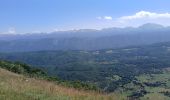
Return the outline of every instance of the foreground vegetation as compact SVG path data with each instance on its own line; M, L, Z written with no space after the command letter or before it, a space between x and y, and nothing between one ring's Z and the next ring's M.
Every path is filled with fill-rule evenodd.
M51 81L56 83L56 84L68 87L70 87L83 90L90 90L99 91L99 90L95 85L82 82L78 81L66 81L62 80L55 76L56 77L49 76L43 71L41 69L35 68L32 67L26 64L25 64L18 62L14 62L14 63L7 61L0 61L0 68L3 68L13 72L16 73L24 75L28 77L41 79Z
M129 99L136 100L169 100L170 98L170 68L166 68L161 71L160 73L152 74L143 74L135 77L135 79L131 82L123 86L118 87L115 91L116 92L110 93L109 94L98 92L100 91L83 90L79 88L69 87L66 84L65 86L58 83L56 79L52 81L53 77L50 81L50 77L45 76L44 72L40 70L31 68L27 65L19 63L14 63L3 61L1 61L0 66L0 100L125 100ZM24 71L26 68L30 69L28 74ZM15 66L15 68L11 68L13 67L11 65ZM23 65L27 66L28 67L23 67ZM10 72L12 71L16 73L14 73ZM11 71L6 71L9 70ZM65 82L64 80L63 83ZM81 87L84 88L86 87Z
M55 78L53 78L45 76L45 73L42 71L37 69L33 69L31 68L27 65L19 63L14 63L3 61L1 61L0 64L0 100L116 100L120 99L120 100L125 98L118 94L108 94L110 95L100 93L99 91L94 91L88 90L86 88L88 87L86 86L83 87L83 85L79 83L79 84L75 82L67 83L67 85L56 83L58 81L56 80L51 80ZM79 86L76 87L69 87L67 86L72 86L73 83ZM12 71L16 73L9 72ZM85 89L87 90L82 90L84 89L83 88ZM62 82L65 83L65 81ZM9 70L11 71L6 71ZM20 74L15 74L18 73ZM28 70L29 68L29 72ZM81 90L80 88L81 86Z
M1 78L3 86L0 93L4 95L11 91L10 89L16 88L18 89L13 91L17 91L17 95L25 96L31 95L31 98L35 93L35 99L39 98L40 100L44 98L48 100L53 100L53 93L54 95L54 100L55 100L61 97L65 100L75 99L100 100L106 99L107 100L124 100L128 99L133 100L170 100L170 62L170 43L162 43L158 44L154 44L149 46L133 47L111 50L89 51L45 51L39 52L17 53L4 53L0 54L1 59L8 59L12 61L20 60L35 66L33 67L17 62L0 61L0 67L21 75L21 83L14 83L19 85L11 86L10 82L5 83L4 79ZM26 84L30 87L23 91L28 91L26 92L20 92L21 87L16 87L23 83L22 82ZM55 87L58 87L67 91L74 90L71 92L75 95L69 95L72 93L62 92ZM54 91L54 93L48 92L49 87L44 87L49 84L54 84L50 91ZM46 85L39 86L36 84L46 83ZM37 69L36 65L41 66L39 67L44 70ZM56 93L61 92L62 96L59 94L55 94ZM31 79L31 84L26 83L30 81ZM48 74L47 74L43 71L48 71ZM11 78L5 78L7 80ZM40 83L34 83L39 81ZM6 87L4 83L8 85ZM33 90L38 91L37 93ZM33 82L36 86L32 84ZM77 95L77 93L81 93Z
M0 53L0 59L8 60L13 61L20 61L31 65L42 69L45 71L47 71L48 75L55 76L59 77L60 79L72 81L79 81L91 84L94 84L105 92L112 92L116 91L118 87L123 86L135 80L135 77L144 74L159 74L161 71L163 69L170 66L170 42L166 42L168 43L160 43L151 45L143 46L130 47L117 49L102 50L86 51L48 51L26 52L21 52L15 53L17 52L7 53Z
M0 69L0 100L116 100L119 98L114 98L114 96L103 95L99 93L97 93L90 91L85 91L77 90L72 88L68 88L56 85L55 83L46 81L44 80L40 80L32 78L27 78L23 76L16 74L10 72L3 69Z

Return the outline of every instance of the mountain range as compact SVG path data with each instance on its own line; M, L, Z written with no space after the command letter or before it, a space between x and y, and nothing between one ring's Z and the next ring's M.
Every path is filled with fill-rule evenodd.
M134 28L136 27L115 28L109 28L100 30L88 29L75 30L65 31L60 31L48 33L44 33L30 34L32 33L24 34L0 34L0 52L17 52L34 51L55 50L89 50L108 49L112 49L125 47L132 46L145 45L162 42L166 42L170 41L170 27L165 27L161 25L150 23L148 23L141 26Z

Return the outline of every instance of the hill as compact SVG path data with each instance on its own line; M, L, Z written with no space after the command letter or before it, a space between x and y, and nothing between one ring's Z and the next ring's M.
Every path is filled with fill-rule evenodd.
M90 84L94 84L105 92L112 92L116 91L120 87L125 86L131 82L136 81L136 76L139 76L145 74L158 74L162 72L162 69L166 68L170 66L170 53L169 51L170 43L168 42L164 43L161 43L149 45L129 47L125 48L115 49L95 50L91 51L42 51L34 52L2 53L0 55L0 59L14 61L20 61L31 65L40 68L48 73L48 75L52 76L56 76L64 80L75 81L79 81L84 82Z
M134 77L136 78L134 81L127 84L123 86L119 86L119 89L114 92L107 94L108 93L103 93L96 91L77 89L66 86L61 85L57 83L56 84L56 80L48 80L44 78L44 74L37 74L37 72L40 73L44 73L40 70L35 73L35 71L31 71L32 73L27 74L23 71L21 71L25 73L20 73L21 69L23 68L21 64L20 68L17 64L13 63L10 63L5 61L1 61L0 67L0 100L156 100L169 100L170 96L170 75L169 66L168 68L164 68L161 73L149 74L144 74L137 76ZM14 68L8 65L12 65L17 67ZM10 70L12 71L7 71L6 69Z
M10 72L3 69L0 69L0 99L3 100L90 100L111 100L108 98L113 98L112 100L115 98L112 96L103 95L98 93L88 91L79 91L72 88L68 88L59 86L51 82L46 81L44 80L40 80L32 78L28 78L21 75L15 74ZM117 100L116 97L115 100Z
M33 67L22 63L14 62L0 61L1 68L4 68L16 73L21 74L27 77L27 78L41 81L43 84L45 80L45 82L54 84L60 87L64 87L67 89L73 89L77 91L83 91L83 92L92 94L92 100L95 100L94 95L97 93L101 99L107 98L111 100L115 98L119 100L126 98L134 100L138 99L145 100L152 100L156 98L158 100L169 100L170 96L170 77L169 79L170 74L169 70L170 62L170 54L169 50L170 46L170 42L163 42L165 43L160 43L149 45L131 47L116 49L97 50L89 51L46 51L30 52L26 52L0 53L0 59L14 61L21 61L28 64L32 65ZM41 68L42 70L38 69ZM99 93L106 93L102 94Z
M102 94L96 91L91 91L79 90L74 88L70 88L56 84L55 81L48 81L44 79L35 77L31 77L33 78L20 74L17 74L10 71L5 70L8 69L7 67L2 67L2 63L0 66L1 67L0 70L0 100L116 100L121 99L121 95L119 98L119 94L109 94L111 95ZM5 69L1 69L3 68L7 68ZM8 62L7 65L9 65ZM5 61L4 63L6 63Z

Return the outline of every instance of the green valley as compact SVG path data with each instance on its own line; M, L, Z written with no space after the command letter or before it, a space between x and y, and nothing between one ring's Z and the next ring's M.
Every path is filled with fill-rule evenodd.
M112 94L118 94L122 97L130 98L135 99L147 99L154 98L156 94L160 99L164 98L169 99L169 84L170 84L169 80L170 52L169 53L170 42L161 43L149 45L141 46L130 47L117 49L97 50L93 51L49 51L27 52L0 53L0 60L9 60L14 62L17 61L23 62L32 66L31 68L36 69L40 69L44 71L37 74L43 74L43 79L53 81L57 79L53 77L58 77L57 83L61 84L63 86L80 89L87 90L95 90L99 91L103 93Z

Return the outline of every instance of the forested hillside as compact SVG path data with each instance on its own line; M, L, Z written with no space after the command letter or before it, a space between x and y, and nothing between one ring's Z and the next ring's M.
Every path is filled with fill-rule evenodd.
M46 72L45 72L40 69L29 66L29 65L18 62L14 62L14 63L7 61L0 61L0 68L2 68L10 71L15 73L23 75L29 78L34 78L50 81L62 86L69 87L82 90L86 90L101 91L93 84L88 84L83 82L77 81L65 81L58 78L57 76L53 77L46 74Z
M99 92L94 90L93 91L87 90L82 90L86 87L84 84L84 87L80 89L83 85L74 82L77 86L76 90L75 87L69 87L65 85L57 83L57 81L61 81L60 80L50 77L46 76L44 72L40 70L31 68L27 65L19 63L13 63L5 61L0 61L0 100L90 100L118 100L116 99L124 100L122 99L126 97L123 97L118 94L112 94L108 95L100 93ZM66 83L68 84L72 85L73 83ZM65 83L67 82L62 81Z
M136 80L136 76L138 76L144 74L158 74L162 72L162 69L166 68L170 66L170 42L165 42L167 43L161 43L144 46L126 47L128 48L116 49L99 50L91 51L44 51L34 52L12 53L1 53L0 56L1 60L2 59L14 61L21 61L25 63L29 64L33 66L37 66L45 71L47 71L48 74L52 76L57 76L62 79L65 80L77 81L77 80L88 83L94 83L104 91L107 92L113 92L117 90L120 86L123 86L131 82Z

